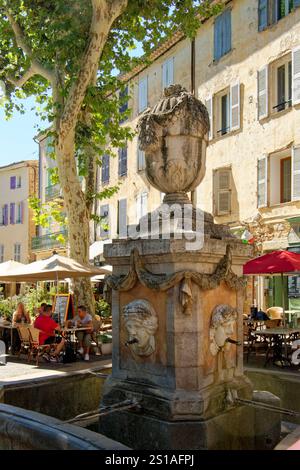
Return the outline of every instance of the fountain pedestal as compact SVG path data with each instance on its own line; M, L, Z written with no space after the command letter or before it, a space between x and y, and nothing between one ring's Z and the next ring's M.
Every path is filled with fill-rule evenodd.
M111 297L113 324L113 372L105 383L102 404L109 406L131 398L139 403L140 409L103 416L100 421L100 432L133 448L142 449L244 449L257 447L257 434L267 436L270 447L275 445L280 429L280 422L274 415L265 422L260 419L258 431L255 409L238 405L236 398L252 399L252 385L243 373L243 308L245 289L245 280L242 275L242 266L252 255L251 247L232 237L228 229L214 224L211 216L204 214L201 226L194 222L195 237L199 235L200 245L195 250L184 237L176 240L176 230L187 200L186 192L201 182L205 171L205 154L208 125L207 112L200 102L176 85L166 90L164 99L150 112L142 118L140 134L141 146L146 151L147 173L150 183L166 192L165 203L171 205L172 233L164 233L163 215L152 238L143 233L143 238L114 240L111 245L105 245L104 253L106 261L113 266L113 274L106 280ZM200 213L194 210L191 216L193 223ZM151 220L151 213L140 222Z

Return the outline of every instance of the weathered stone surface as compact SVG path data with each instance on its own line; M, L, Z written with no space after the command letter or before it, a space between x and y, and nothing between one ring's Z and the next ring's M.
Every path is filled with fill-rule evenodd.
M5 404L0 404L0 449L3 450L129 450L125 446L102 435L70 424L66 424L59 420L41 414Z

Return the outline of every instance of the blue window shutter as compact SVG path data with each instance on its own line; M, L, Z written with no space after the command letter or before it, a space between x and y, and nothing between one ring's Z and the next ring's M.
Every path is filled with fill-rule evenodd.
M109 154L104 154L102 158L102 173L101 177L102 183L107 183L109 180L110 161Z
M231 50L231 9L227 9L229 10L224 11L223 30L223 45L222 56Z
M217 60L221 57L222 33L222 16L224 15L220 15L215 19L214 30L214 59Z
M300 0L294 0L294 4L293 4L295 8L300 6Z
M126 176L127 174L127 147L123 148L120 148L118 154L118 172L119 176Z
M8 204L5 204L4 207L4 225L8 225Z
M12 176L11 178L10 176L10 189L15 189L16 187L16 176Z
M11 203L10 206L10 224L15 224L15 203Z
M258 11L258 31L261 31L267 28L268 24L268 0L259 0Z

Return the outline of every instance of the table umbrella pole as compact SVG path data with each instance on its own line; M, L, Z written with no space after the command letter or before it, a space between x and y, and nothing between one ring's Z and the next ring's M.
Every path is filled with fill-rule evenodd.
M281 274L281 280L282 296L282 300L283 316L283 323L284 327L286 326L286 322L285 309L285 301L284 284L284 277L282 272Z

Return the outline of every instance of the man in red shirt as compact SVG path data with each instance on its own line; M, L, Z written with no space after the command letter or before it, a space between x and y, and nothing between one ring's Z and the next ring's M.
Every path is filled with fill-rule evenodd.
M54 354L53 355L55 360L63 348L65 343L64 338L56 338L55 334L55 330L59 330L61 329L60 325L55 322L51 317L52 313L52 309L51 305L47 305L41 315L37 317L34 323L34 327L40 330L39 337L39 341L41 345L46 344L53 344L57 343Z

